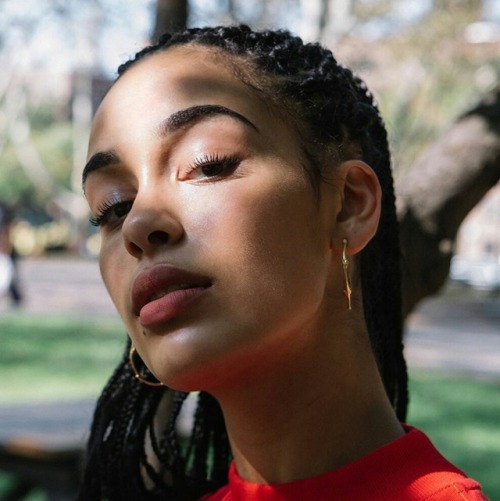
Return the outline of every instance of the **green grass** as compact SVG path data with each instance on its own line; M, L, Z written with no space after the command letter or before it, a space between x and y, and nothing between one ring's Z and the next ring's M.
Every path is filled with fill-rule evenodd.
M0 472L0 499L4 499L7 493L10 493L11 489L18 485L17 480L11 475ZM47 495L40 489L33 489L30 493L23 497L23 501L47 501Z
M26 316L12 313L0 317L0 403L4 405L9 403L79 399L96 397L119 359L123 350L125 337L124 330L119 321L107 319L88 319L63 316ZM474 478L481 482L490 499L500 499L500 427L497 420L500 415L500 381L490 381L418 371L411 373L411 404L408 422L426 432L444 455ZM43 493L26 498L32 501L44 501ZM10 481L0 476L0 497L3 483Z
M499 424L500 408L500 381L492 381L432 373L413 372L410 387L411 400L409 422L426 432L440 451L450 460L482 484L486 493L492 500L500 498L500 428Z
M125 330L119 321L108 319L89 319L66 316L24 315L14 312L0 316L0 405L31 402L29 403L96 398L121 356L125 340ZM14 477L0 472L0 498L17 483ZM23 501L47 501L47 496L38 488L25 497Z
M91 398L97 395L119 359L123 349L125 337L124 329L117 320L101 319L93 320L63 316L26 316L10 314L0 317L0 400L2 404L17 402L51 401L72 399Z

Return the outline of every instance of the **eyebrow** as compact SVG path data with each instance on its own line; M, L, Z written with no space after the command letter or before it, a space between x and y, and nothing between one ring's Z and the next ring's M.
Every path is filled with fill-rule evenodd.
M240 113L221 105L208 105L196 105L174 112L160 123L158 130L160 136L171 134L187 126L192 124L200 118L218 115L224 115L229 116L239 121L254 130L259 132L258 128L248 119ZM120 162L119 158L113 150L100 152L93 155L86 164L82 173L82 184L85 188L85 183L89 174L96 170L114 165Z
M159 127L159 131L161 135L172 133L190 124L200 118L216 115L227 115L241 122L258 132L257 128L249 119L237 112L221 105L196 105L178 111L173 113L162 122Z
M93 155L86 164L83 170L82 175L82 184L84 188L86 180L90 173L101 168L110 166L119 163L119 158L113 150L108 151L100 152Z

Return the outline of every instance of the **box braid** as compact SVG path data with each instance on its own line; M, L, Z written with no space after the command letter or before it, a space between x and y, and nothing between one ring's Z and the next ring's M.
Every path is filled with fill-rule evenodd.
M163 35L156 44L142 50L132 59L119 67L118 78L139 61L150 55L174 46L185 45L210 47L221 56L238 77L273 105L273 110L292 117L303 144L304 166L316 191L324 175L326 161L361 158L373 168L382 186L382 208L379 228L376 235L361 253L359 266L365 318L372 345L387 393L400 420L405 419L408 400L406 366L403 355L398 226L395 211L395 200L386 130L373 97L363 82L335 60L331 52L317 44L306 44L286 31L253 32L248 26L193 28L173 35ZM193 499L226 483L228 466L231 458L229 444L221 410L214 398L204 392L200 393L192 431L187 444L180 444L175 422L186 394L166 388L152 388L141 384L134 378L128 363L128 346L124 356L97 403L87 453L85 471L79 500L134 501L138 500ZM159 435L155 430L154 421L160 404L169 397L170 412ZM145 444L148 439L161 468L150 464Z
M200 392L192 433L187 443L181 443L176 427L176 421L187 393L174 391L167 387L150 387L138 382L130 368L128 353L130 342L128 342L123 358L105 387L97 403L85 458L84 473L77 501L102 500L117 501L198 499L202 494L215 490L227 481L227 470L231 459L229 444L221 410L216 400L205 392ZM155 430L154 421L157 411L163 399L169 399L169 415L159 438ZM161 468L154 467L147 456L145 444L148 436L154 455ZM146 477L149 481L146 488Z

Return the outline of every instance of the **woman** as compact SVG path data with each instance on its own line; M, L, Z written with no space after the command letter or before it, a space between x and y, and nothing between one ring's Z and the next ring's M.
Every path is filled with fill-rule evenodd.
M362 82L337 63L329 51L282 32L256 33L244 26L195 29L162 38L119 69L119 77L96 113L83 180L85 194L102 237L100 265L105 284L129 332L131 347L105 389L97 405L80 499L90 500L191 499L349 499L484 499L479 486L442 458L422 433L399 423L405 419L407 378L402 350L398 236L386 132L372 97ZM188 392L200 391L192 431L182 439L175 423Z

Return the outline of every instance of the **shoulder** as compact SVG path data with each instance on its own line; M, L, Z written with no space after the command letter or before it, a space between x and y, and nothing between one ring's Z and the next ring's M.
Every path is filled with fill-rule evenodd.
M488 499L484 494L479 483L469 477L462 471L443 457L424 433L414 428L406 427L407 433L404 438L389 446L387 450L388 454L388 462L394 465L394 474L391 489L395 493L404 493L401 499L425 501L483 501Z
M481 486L443 457L437 450L425 434L415 428L407 427L405 435L355 462L320 476L286 484L268 485L260 485L248 483L239 477L233 462L229 472L229 484L216 492L201 499L205 501L225 501L229 500L260 501L301 501L305 499L321 499L325 500L352 499L359 501L384 501L396 499L400 501L487 501L487 497L482 493Z
M422 501L488 501L488 499L483 492L479 484L471 479L467 478L453 482L445 486L440 485L432 492L424 497L417 499L422 499Z

